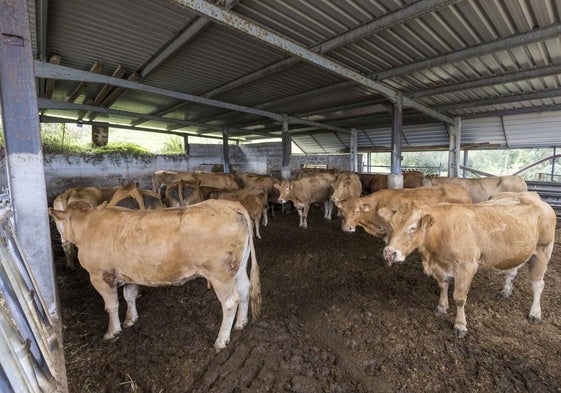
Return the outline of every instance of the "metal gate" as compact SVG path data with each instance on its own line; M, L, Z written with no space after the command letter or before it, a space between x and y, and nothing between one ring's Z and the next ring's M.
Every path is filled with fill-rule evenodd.
M9 207L0 206L0 349L0 392L53 392L62 390L55 380L55 359L53 355L55 346L59 344L54 326L33 277L30 273L29 265L15 236L12 211Z

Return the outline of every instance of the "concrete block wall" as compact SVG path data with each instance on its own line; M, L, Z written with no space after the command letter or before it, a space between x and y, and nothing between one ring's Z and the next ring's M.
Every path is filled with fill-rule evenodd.
M183 155L134 156L112 155L45 155L44 159L45 175L47 191L47 198L50 204L54 198L65 190L72 187L97 186L108 186L117 185L121 179L138 181L143 188L152 188L152 173L157 170L185 171L196 170L204 170L211 171L214 166L221 166L223 162L223 153L221 145L189 144L189 156ZM259 144L230 145L229 150L231 169L240 172L247 172L279 176L282 168L282 147L280 143L263 143ZM295 175L306 164L326 165L330 168L336 168L347 171L350 167L350 160L349 155L292 155L290 159L290 170ZM8 187L6 173L5 160L1 162L2 169L0 179L0 187Z

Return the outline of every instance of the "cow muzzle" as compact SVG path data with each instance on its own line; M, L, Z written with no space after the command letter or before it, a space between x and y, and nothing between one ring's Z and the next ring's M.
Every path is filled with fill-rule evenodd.
M352 226L346 225L343 223L342 222L341 229L345 232L347 232L352 233L356 231L356 227Z
M402 262L404 261L404 257L403 256L399 251L386 246L384 249L383 254L384 258L386 261L387 266L391 266L394 263L398 262Z

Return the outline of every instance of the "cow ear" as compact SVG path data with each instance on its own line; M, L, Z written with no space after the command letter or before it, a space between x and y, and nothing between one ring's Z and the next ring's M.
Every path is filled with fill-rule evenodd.
M431 214L427 214L423 216L421 220L421 225L425 226L425 228L427 228L431 227L434 223L434 218Z
M49 208L48 210L48 214L52 217L56 219L63 220L65 217L65 212L60 210L56 210L52 208Z
M371 205L367 203L364 203L359 206L361 206L361 210L366 212L370 212L371 208Z
M383 218L386 222L391 222L392 219L395 212L385 207L383 207L378 210L378 215Z
M280 185L276 183L272 186L275 187L273 188L280 189Z

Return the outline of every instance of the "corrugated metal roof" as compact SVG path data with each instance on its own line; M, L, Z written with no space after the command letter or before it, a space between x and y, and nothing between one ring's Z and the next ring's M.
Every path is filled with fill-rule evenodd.
M495 144L502 146L550 146L559 144L561 117L561 35L560 3L552 0L348 0L222 1L214 2L229 5L233 13L320 54L325 58L410 96L419 103L451 117L462 116L462 145ZM126 69L123 79L138 71L142 84L306 119L321 124L313 125L290 125L295 140L305 153L326 153L350 148L349 133L325 130L321 123L346 129L359 128L359 149L389 145L391 132L390 101L378 93L314 64L292 59L290 54L241 32L214 22L175 1L165 0L78 1L50 0L48 4L46 60L55 55L61 56L61 65L87 72L96 61L104 65L101 74L110 76L120 64ZM236 129L261 130L246 138L278 136L280 128L278 120L254 114L242 113L135 90L129 90L102 106L108 109L160 116L161 120L147 120L110 113L90 115L92 120L220 135L218 130L204 126L182 126L165 118L195 121L212 125L227 125ZM403 147L442 145L448 144L445 125L414 110L405 108ZM56 81L51 100L66 101L79 83L74 81ZM89 83L73 101L77 104L91 104L102 88L103 84ZM35 57L40 39L34 1L28 1ZM80 117L78 107L72 110L46 109L42 114ZM357 29L371 28L365 35Z

